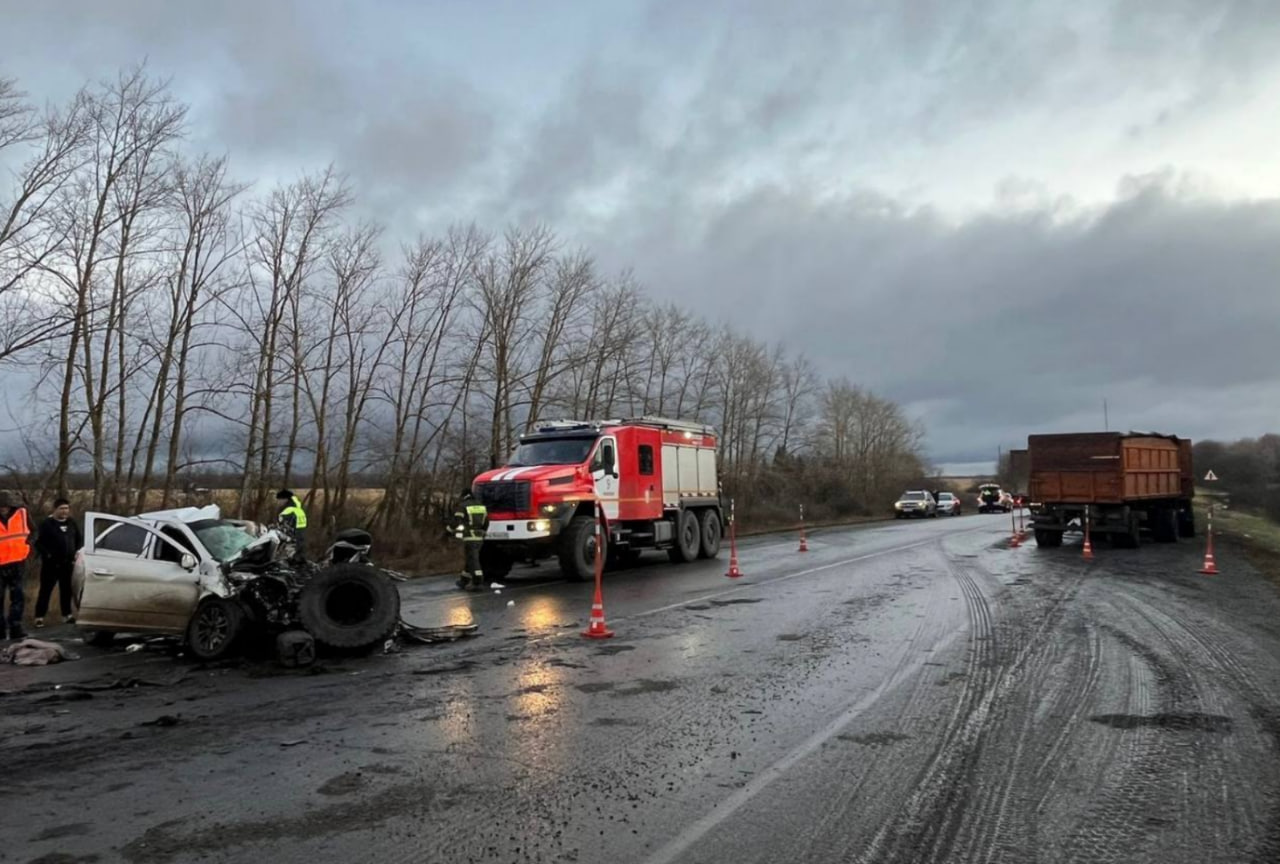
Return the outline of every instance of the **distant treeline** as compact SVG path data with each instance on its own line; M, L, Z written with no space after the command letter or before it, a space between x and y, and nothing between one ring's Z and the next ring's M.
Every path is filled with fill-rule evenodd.
M1193 461L1198 478L1203 478L1210 469L1219 478L1216 482L1200 483L1213 490L1228 493L1232 505L1252 509L1263 513L1280 522L1280 435L1268 434L1257 438L1247 438L1228 443L1209 440L1197 442L1193 445Z

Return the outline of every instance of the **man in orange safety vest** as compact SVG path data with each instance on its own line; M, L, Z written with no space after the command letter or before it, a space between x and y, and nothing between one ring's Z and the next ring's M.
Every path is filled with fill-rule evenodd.
M3 618L5 595L9 597L8 615L2 623L7 632L7 639L22 639L25 635L22 626L24 607L24 564L29 556L31 529L26 509L9 493L0 492L0 618Z

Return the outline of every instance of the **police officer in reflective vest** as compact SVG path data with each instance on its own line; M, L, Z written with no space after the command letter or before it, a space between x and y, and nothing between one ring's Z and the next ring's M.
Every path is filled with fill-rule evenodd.
M299 498L290 489L282 489L277 493L276 498L282 505L277 518L280 524L291 532L294 538L295 548L295 557L303 560L306 556L306 540L307 516Z
M487 508L480 502L474 499L470 489L463 490L459 510L454 513L452 529L455 537L463 541L465 553L465 572L457 581L458 587L467 590L481 590L486 587L480 560L482 547L489 523Z
M26 510L16 498L5 492L0 492L0 613L4 613L4 600L7 592L9 601L7 621L0 614L0 636L4 636L6 629L8 638L20 639L25 636L22 626L24 607L24 564L29 556L31 528Z

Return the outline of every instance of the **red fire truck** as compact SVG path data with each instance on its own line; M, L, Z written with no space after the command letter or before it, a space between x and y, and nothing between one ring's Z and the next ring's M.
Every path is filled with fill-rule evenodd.
M563 574L574 581L593 576L596 548L594 512L597 500L603 508L607 530L605 540L607 561L635 559L643 549L665 549L674 563L718 556L725 522L717 474L717 436L710 426L662 418L644 417L634 419L595 421L561 421L541 424L523 436L506 466L479 475L473 483L474 494L489 510L490 522L481 562L487 578L505 577L515 561L557 557Z

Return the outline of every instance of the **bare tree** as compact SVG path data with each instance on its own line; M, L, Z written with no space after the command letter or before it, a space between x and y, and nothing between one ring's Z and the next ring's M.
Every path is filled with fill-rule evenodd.
M486 334L485 350L490 391L486 396L491 405L489 459L491 466L499 465L513 445L515 430L516 389L522 374L531 335L539 329L533 313L544 281L553 262L555 238L544 226L530 229L511 228L507 233L501 248L488 253L477 267L477 294L474 302L479 315L478 328Z
M274 190L266 200L260 203L250 212L251 235L248 264L248 306L234 313L249 344L254 372L248 395L249 407L240 500L241 512L263 513L266 503L267 485L270 479L276 391L281 364L276 352L281 345L281 331L291 296L298 296L322 249L323 234L352 199L344 180L331 168ZM300 371L296 362L286 365L295 396L300 392Z
M327 274L331 282L331 295L321 301L328 308L327 331L321 331L323 361L312 370L321 380L317 391L308 373L303 383L312 409L316 435L314 476L323 495L326 519L340 519L344 516L353 459L358 437L389 342L384 334L393 329L405 312L404 308L389 304L374 307L372 293L381 274L381 260L376 246L382 230L374 224L357 225L333 240L327 258ZM331 413L342 421L334 441L327 420Z
M542 305L540 335L536 362L526 377L531 378L525 422L529 427L539 420L552 381L566 368L585 359L584 351L566 351L566 336L576 331L577 325L590 312L586 300L598 286L594 273L592 260L584 251L574 255L557 258L553 265L553 272L546 284Z
M68 343L63 364L57 463L54 470L54 486L64 488L72 453L78 442L72 436L76 394L81 391L88 422L96 502L103 500L105 489L106 422L105 409L113 387L124 387L124 319L132 293L125 277L141 212L154 206L156 190L163 182L155 169L168 146L182 134L186 109L172 100L165 83L148 78L143 67L137 67L77 97L87 127L76 157L81 166L59 190L56 213L50 216L60 242L41 270L61 282L70 314ZM103 264L114 265L105 301L99 276Z
M150 422L139 423L127 481L137 488L134 508L142 510L156 470L156 457L167 433L168 442L162 491L162 508L171 504L182 441L182 430L188 415L188 391L193 352L201 347L199 329L211 323L204 314L230 285L223 276L238 248L230 233L232 201L245 187L227 181L225 158L202 157L191 163L179 161L169 166L172 178L167 205L176 216L167 245L162 307L157 313L158 325L149 336L155 369L145 416Z
M19 149L34 150L15 174L11 193L0 201L0 314L7 324L0 337L0 361L62 335L66 322L45 292L31 282L62 243L65 235L48 219L53 201L83 162L87 115L83 96L77 96L64 111L51 109L41 114L28 105L12 81L0 78L0 153Z
M487 250L491 239L472 226L451 229L442 241L422 237L402 250L402 263L391 288L388 304L404 312L391 321L386 379L375 393L375 398L391 409L391 432L386 464L386 491L375 517L381 517L387 527L413 513L411 502L435 474L442 451L439 445L464 401L467 388L475 376L482 346L488 342L486 332L472 333L458 323L463 313L474 307L470 300L475 289L477 269ZM427 452L435 454L428 463Z

